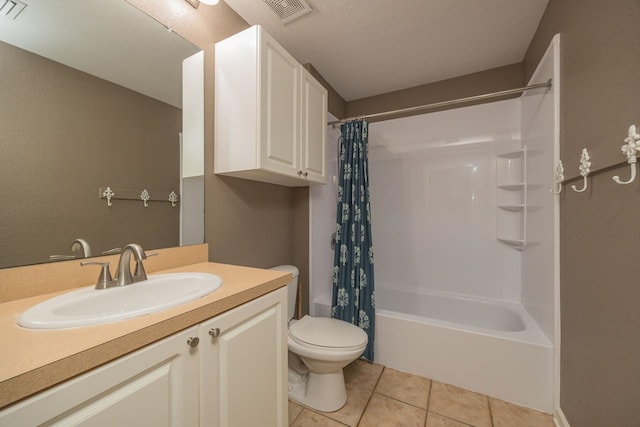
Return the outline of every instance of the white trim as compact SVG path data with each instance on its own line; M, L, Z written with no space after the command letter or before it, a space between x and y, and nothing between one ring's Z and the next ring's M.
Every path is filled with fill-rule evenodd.
M560 299L561 295L560 284L560 198L554 196L554 308L555 325L554 338L554 372L553 377L554 407L560 410L560 392L561 382L560 378L561 360L561 318ZM560 49L560 34L556 34L553 38L551 44L553 48L554 64L553 76L554 82L554 112L555 116L554 121L554 160L560 161Z
M552 378L553 408L560 408L560 402L561 337L560 288L560 197L556 195L553 202L554 220L553 218L554 237L553 248L554 256L553 267L554 271L553 278L553 291L554 295L553 308L554 323L553 340L553 374ZM556 34L552 39L545 53L538 64L528 84L533 84L547 79L549 75L539 76L544 64L551 60L553 68L552 73L553 84L551 90L553 94L554 113L553 144L553 166L557 165L560 159L560 34ZM555 173L551 169L548 173Z
M555 411L553 415L553 417L554 423L556 427L570 427L570 425L563 412L559 406Z

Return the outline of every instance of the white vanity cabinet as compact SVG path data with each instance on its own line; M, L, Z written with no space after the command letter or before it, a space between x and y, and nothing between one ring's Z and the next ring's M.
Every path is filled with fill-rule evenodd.
M195 326L178 333L58 385L0 411L0 426L31 426L42 425L69 426L102 426L106 427L131 425L150 426L194 426L198 424L198 400L193 398L198 388L198 374L197 351L188 345L187 341L197 335L199 329Z
M29 426L42 425L69 426L119 426L132 425L162 427L219 426L229 427L253 425L283 427L287 425L287 377L286 310L286 288L281 288L238 307L44 391L0 411L0 426Z
M201 425L209 427L263 426L288 426L287 381L287 321L286 288L284 288L200 324L200 398L201 403L200 414Z
M326 156L327 90L260 26L253 26L216 44L215 77L215 140L214 173L290 186L305 186L315 183L326 183Z

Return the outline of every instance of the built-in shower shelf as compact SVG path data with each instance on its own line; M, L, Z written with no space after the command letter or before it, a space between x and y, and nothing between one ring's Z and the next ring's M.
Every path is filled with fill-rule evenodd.
M500 209L517 212L522 211L526 209L528 211L533 211L541 208L539 207L541 206L529 206L522 204L506 204L496 206Z
M499 237L496 239L511 246L517 249L522 249L526 245L526 241L521 239L513 238Z
M498 205L498 208L511 211L515 211L515 212L524 210L527 207L523 204L518 204L516 205Z
M527 147L521 149L496 155L496 185L497 189L496 200L497 213L496 218L496 236L497 240L519 250L523 249L527 245L526 232L526 222L527 212L530 208L527 203L527 192L528 188L527 179Z
M514 191L523 190L526 184L524 183L514 183L510 184L507 183L503 184L499 184L496 186L500 189L508 190L510 191Z
M508 159L516 159L523 158L525 154L526 150L526 148L516 150L499 154L498 157Z

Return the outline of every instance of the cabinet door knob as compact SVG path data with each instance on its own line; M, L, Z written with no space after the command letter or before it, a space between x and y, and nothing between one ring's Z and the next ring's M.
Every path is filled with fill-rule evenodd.
M298 176L301 176L302 175L302 171L300 169L297 173Z
M303 176L306 177L308 176L308 172L304 172Z
M219 336L221 331L220 330L219 328L211 328L208 333L209 333L209 335L213 337L217 337Z
M199 338L197 337L191 337L187 340L187 344L192 348L196 348L198 346L199 342Z

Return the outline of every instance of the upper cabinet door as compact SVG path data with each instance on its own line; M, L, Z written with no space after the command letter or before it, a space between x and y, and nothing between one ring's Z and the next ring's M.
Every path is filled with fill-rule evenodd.
M215 142L214 173L289 186L306 186L316 183L326 183L325 145L327 106L327 92L281 45L259 26L254 26L216 43L215 78Z
M261 166L266 169L297 177L301 168L299 162L300 157L298 141L300 133L299 127L300 77L301 68L297 61L264 31L260 34L263 39L261 45L261 97L262 101L259 105L261 118L261 137L260 152Z
M306 69L302 69L301 102L301 154L302 168L304 177L311 181L324 184L327 182L326 175L326 140L327 118L327 91Z

